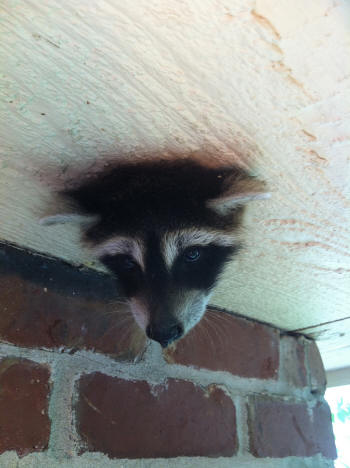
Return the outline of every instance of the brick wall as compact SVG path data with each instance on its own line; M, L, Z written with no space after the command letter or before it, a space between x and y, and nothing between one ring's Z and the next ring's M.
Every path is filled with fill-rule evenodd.
M335 451L329 409L323 398L325 386L325 375L316 344L303 337L288 336L271 327L215 310L208 310L205 319L187 337L165 352L155 343L148 343L133 322L127 310L116 295L113 281L108 276L70 266L61 262L25 252L13 247L0 244L0 467L84 467L155 468L159 467L321 468L332 467Z

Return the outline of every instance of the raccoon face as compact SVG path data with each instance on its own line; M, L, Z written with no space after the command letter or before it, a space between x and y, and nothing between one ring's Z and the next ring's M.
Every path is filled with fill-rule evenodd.
M78 205L80 213L77 220L82 221L82 212L90 223L85 225L83 238L94 251L95 255L116 277L136 321L149 337L165 347L175 340L180 338L199 322L204 313L211 293L225 265L240 248L239 233L244 206L248 201L267 197L264 184L252 177L237 167L210 168L190 159L123 163L108 172L97 175L96 179L82 184L78 188L62 193ZM75 218L71 214L54 216L44 219L45 224L70 222Z
M108 240L97 247L95 252L101 261L117 278L129 303L131 311L136 321L151 339L157 341L164 347L183 336L202 318L212 290L225 264L237 250L239 246L233 246L233 236L193 229L189 230L167 232L161 235L155 231L137 239L117 237Z

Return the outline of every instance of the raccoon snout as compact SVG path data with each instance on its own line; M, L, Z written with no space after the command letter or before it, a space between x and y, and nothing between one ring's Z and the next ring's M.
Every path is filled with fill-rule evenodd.
M152 325L148 325L146 329L146 333L149 338L155 341L159 342L162 347L165 348L174 341L182 336L184 332L183 326L179 322L168 327L161 327Z

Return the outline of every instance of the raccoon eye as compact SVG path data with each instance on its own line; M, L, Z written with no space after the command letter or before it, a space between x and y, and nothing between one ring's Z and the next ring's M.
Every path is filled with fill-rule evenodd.
M127 255L107 255L100 259L107 267L113 271L131 271L137 268L137 264L133 259L133 258Z
M193 247L186 249L183 255L185 261L188 262L193 262L197 261L200 257L201 254L200 249L201 248L196 247Z
M124 258L123 256L121 263L121 267L125 270L130 270L134 269L137 265L135 261L130 257L129 256L125 256Z

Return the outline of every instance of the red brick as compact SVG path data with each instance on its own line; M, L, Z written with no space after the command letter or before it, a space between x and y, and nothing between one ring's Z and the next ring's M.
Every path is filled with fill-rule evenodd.
M305 339L294 336L281 336L281 350L280 373L280 377L289 384L300 388L305 387L308 383L306 366L305 365L305 349L304 347Z
M163 385L151 386L145 381L132 382L110 377L99 373L83 376L79 385L80 398L76 408L78 431L85 444L85 450L102 452L113 458L140 458L190 456L231 456L236 453L237 446L235 408L231 400L222 390L214 385L204 389L189 382L170 379Z
M209 309L202 320L185 338L174 344L164 351L164 356L168 362L186 365L218 371L226 371L242 377L253 377L263 379L276 379L279 365L279 332L273 328L225 313Z
M306 360L307 366L309 373L309 383L310 388L313 393L323 395L325 391L326 387L326 375L324 367L320 353L316 342L310 340L306 340Z
M314 428L315 438L316 451L322 453L326 458L335 459L337 456L334 438L331 416L330 408L326 402L318 402L313 410L313 424Z
M0 293L0 340L26 347L59 348L76 350L81 349L90 349L111 355L120 359L133 359L144 350L145 342L145 336L135 323L128 309L120 304L96 299L86 298L77 292L77 296L55 291L55 284L48 284L44 287L15 275L2 275Z
M272 400L265 397L254 397L249 400L248 413L248 419L250 439L250 450L253 455L260 458L267 457L276 458L292 456L308 457L321 453L327 457L334 458L335 454L333 433L329 421L329 410L323 405L317 405L311 414L307 405L276 400Z
M27 360L6 358L0 362L0 453L10 450L15 450L21 457L31 452L41 451L47 449L50 433L50 423L48 415L48 401L50 389L49 379L50 375L47 367Z

